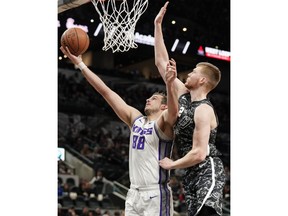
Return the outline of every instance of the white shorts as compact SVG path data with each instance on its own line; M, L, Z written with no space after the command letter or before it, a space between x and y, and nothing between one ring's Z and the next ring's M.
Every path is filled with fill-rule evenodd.
M171 188L167 185L157 185L149 187L141 187L131 186L127 193L125 205L125 216L173 216L173 201Z

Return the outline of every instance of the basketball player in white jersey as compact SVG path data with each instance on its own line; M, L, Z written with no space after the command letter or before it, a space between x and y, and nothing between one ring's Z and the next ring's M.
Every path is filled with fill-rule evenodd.
M154 93L151 97L146 100L145 112L146 117L138 110L129 105L116 93L112 90L94 73L82 62L81 56L76 56L71 54L68 48L60 47L61 51L76 65L77 65L86 79L104 98L121 120L128 125L131 131L130 137L129 158L129 172L131 185L126 197L125 210L125 216L173 216L173 207L172 192L168 184L170 172L159 167L159 161L166 157L170 157L172 153L172 141L174 137L173 126L177 118L178 106L173 84L177 75L175 70L169 70L172 66L167 64L167 71L165 76L167 81L166 85L167 97L161 93Z

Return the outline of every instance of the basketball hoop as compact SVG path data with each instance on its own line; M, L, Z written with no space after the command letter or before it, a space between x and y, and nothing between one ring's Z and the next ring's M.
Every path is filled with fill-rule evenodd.
M104 45L102 50L106 51L111 48L113 52L125 52L132 48L137 48L138 46L135 42L135 37L134 33L136 24L140 17L146 10L148 6L148 0L91 0L96 10L100 17L100 21L102 22L104 34ZM132 1L131 2L129 7L128 1Z

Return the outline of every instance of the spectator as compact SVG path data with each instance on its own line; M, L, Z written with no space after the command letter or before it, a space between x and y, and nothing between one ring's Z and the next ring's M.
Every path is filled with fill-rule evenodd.
M63 191L64 191L62 183L59 182L59 179L58 182L58 197L64 196L63 195Z
M89 144L86 143L82 145L84 146L82 147L80 152L81 154L82 155L88 158L93 158L93 153L91 149L90 148Z
M100 208L96 208L95 211L95 216L102 216L101 209Z
M112 186L113 188L113 184L109 180L104 177L103 172L103 171L99 169L95 174L93 178L89 181L89 183L93 189L93 190L98 196L102 194L106 194L106 188L108 184ZM101 192L100 190L99 192L99 188L102 188ZM100 185L100 187L97 187L97 185Z
M112 216L108 210L106 210L105 212L104 210L103 216Z
M90 195L93 191L90 184L89 183L86 179L81 179L80 184L79 190L79 194L82 195L87 198L87 197L91 196Z
M68 210L67 214L65 215L68 216L80 216L78 215L77 215L74 207L70 207Z
M95 215L93 211L90 210L88 213L88 216L94 216Z
M87 208L86 206L82 208L82 211L80 216L89 216L89 211L88 206Z

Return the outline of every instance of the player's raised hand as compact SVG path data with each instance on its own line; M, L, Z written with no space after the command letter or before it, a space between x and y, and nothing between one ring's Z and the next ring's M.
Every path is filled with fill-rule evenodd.
M165 72L165 79L167 84L172 83L177 77L177 73L176 62L172 57L167 64Z
M64 54L76 65L78 65L81 61L82 63L82 57L80 54L78 57L72 54L67 46L65 48L62 46L61 45L60 49L63 53Z
M169 2L168 0L165 4L160 10L154 21L155 26L157 24L162 24L162 21L164 16L167 9L167 7L169 3Z

